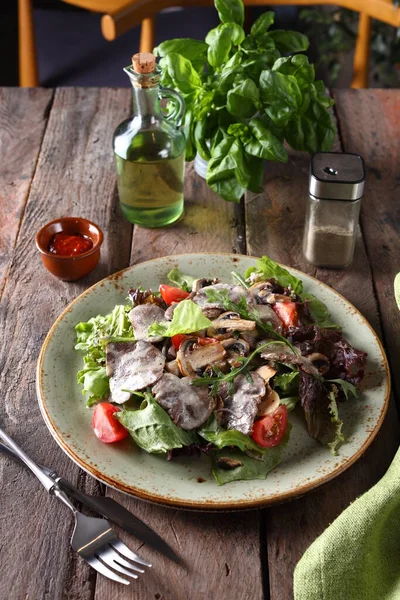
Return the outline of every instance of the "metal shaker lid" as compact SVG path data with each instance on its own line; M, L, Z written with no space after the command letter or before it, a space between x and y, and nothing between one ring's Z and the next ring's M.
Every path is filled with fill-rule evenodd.
M310 167L309 190L310 194L318 198L324 199L343 200L354 201L362 197L364 189L365 179L365 170L363 158L357 154L349 153L336 153L320 152L315 154L311 158Z

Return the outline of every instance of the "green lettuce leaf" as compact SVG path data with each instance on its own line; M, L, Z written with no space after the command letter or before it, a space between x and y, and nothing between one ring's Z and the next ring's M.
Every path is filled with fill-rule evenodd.
M329 405L329 409L331 416L331 429L330 433L331 437L331 441L327 445L331 450L333 455L337 455L337 447L345 440L344 436L342 432L343 421L339 417L337 404L336 399L336 395L334 391L330 391L328 395L330 401Z
M332 380L327 380L328 383L332 383L341 388L346 398L347 401L348 399L351 394L354 398L358 397L359 393L356 387L352 384L344 380L340 379L334 379Z
M322 328L341 329L339 325L338 325L330 318L330 314L325 304L310 293L305 293L301 295L302 301L308 301L311 315L314 320L316 325Z
M267 449L260 446L249 436L237 430L227 430L223 429L219 426L214 414L208 420L197 432L200 436L220 449L229 446L234 446L243 451L249 450L255 453L263 455Z
M175 309L172 321L168 322L154 323L148 329L148 336L158 336L171 337L178 334L186 334L196 332L211 327L212 325L211 321L204 316L199 306L190 300L182 300Z
M245 279L248 280L250 275L254 273L259 276L259 280L275 278L279 284L285 287L291 287L292 290L298 294L301 294L303 290L303 285L302 281L289 273L289 272L267 256L264 256L258 260L255 267L248 268L245 273Z
M291 396L287 397L284 397L280 398L280 405L285 405L287 408L288 412L290 412L294 409L297 404L299 400L299 396Z
M180 288L186 291L190 292L192 289L193 283L195 280L195 278L189 275L184 274L177 268L173 268L168 274L167 276L169 280Z
M196 434L182 429L175 425L166 412L156 401L154 397L149 393L145 393L145 397L138 410L133 410L125 408L123 411L113 414L117 419L128 431L138 446L150 453L165 453L175 448L182 448L198 441Z
M87 405L90 406L109 395L109 379L106 374L105 363L106 359L105 352L105 345L111 341L134 341L132 326L128 317L128 313L131 307L123 305L117 305L108 315L98 315L85 322L78 323L75 328L77 337L76 350L85 353L83 357L84 366L77 374L78 384L83 385L83 393L87 398Z
M212 465L212 472L218 484L223 485L232 481L239 480L265 479L268 473L278 465L283 459L284 450L289 440L291 425L289 424L282 442L274 448L267 449L261 459L251 457L237 449L227 448L213 451L211 455ZM221 468L221 463L223 458L238 462L238 466L231 469Z
M278 388L284 393L298 393L299 383L299 370L295 370L290 372L275 375L273 379L274 385L274 389Z

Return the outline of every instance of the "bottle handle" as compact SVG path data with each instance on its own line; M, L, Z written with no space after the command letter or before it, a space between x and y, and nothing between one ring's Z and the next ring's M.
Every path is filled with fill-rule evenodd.
M164 116L165 119L174 123L178 129L181 125L185 110L185 104L183 99L179 93L169 88L160 87L159 99L164 98L168 98L172 100L174 105L174 110L170 113Z

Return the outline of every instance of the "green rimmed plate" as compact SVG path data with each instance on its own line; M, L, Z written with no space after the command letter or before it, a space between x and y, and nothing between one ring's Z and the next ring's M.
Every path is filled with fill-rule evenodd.
M241 272L255 264L256 258L231 254L185 254L160 258L133 266L105 279L87 290L71 303L55 322L47 336L40 353L37 370L37 392L41 411L47 426L60 447L83 469L104 483L140 498L157 503L201 510L227 510L266 506L303 495L332 479L351 466L365 451L375 437L384 419L390 395L390 380L387 360L379 340L371 327L361 314L344 298L328 286L305 274L289 268L292 273L303 280L305 289L323 301L328 307L334 320L343 326L345 335L354 346L368 352L368 363L361 398L340 404L340 414L344 421L344 431L347 441L340 448L337 456L308 436L302 417L292 413L290 417L293 427L283 462L263 480L233 482L219 487L212 476L209 458L187 458L167 462L165 457L150 455L138 449L129 438L117 444L105 445L96 438L91 427L91 410L86 407L84 398L76 381L76 372L81 368L82 358L74 349L76 324L100 313L108 313L116 304L125 303L128 289L132 287L157 288L160 283L167 281L167 274L174 266L196 277L217 277L229 283L232 269Z

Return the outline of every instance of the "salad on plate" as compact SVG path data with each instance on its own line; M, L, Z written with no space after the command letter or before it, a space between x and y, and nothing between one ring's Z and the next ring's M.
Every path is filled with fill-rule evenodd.
M264 257L243 274L233 273L231 283L208 277L196 279L173 268L158 290L131 289L127 291L129 301L124 305L117 305L108 315L99 315L76 325L77 342L75 348L83 354L83 367L77 374L89 407L94 407L92 421L94 434L105 443L117 442L130 435L138 446L149 453L164 454L170 461L180 456L209 455L214 477L219 485L240 479L263 479L282 459L290 437L290 411L302 411L309 435L335 452L344 439L339 411L340 403L353 399L364 376L366 353L352 347L343 335L340 326L332 321L326 307L320 300L304 291L302 282L268 257Z

